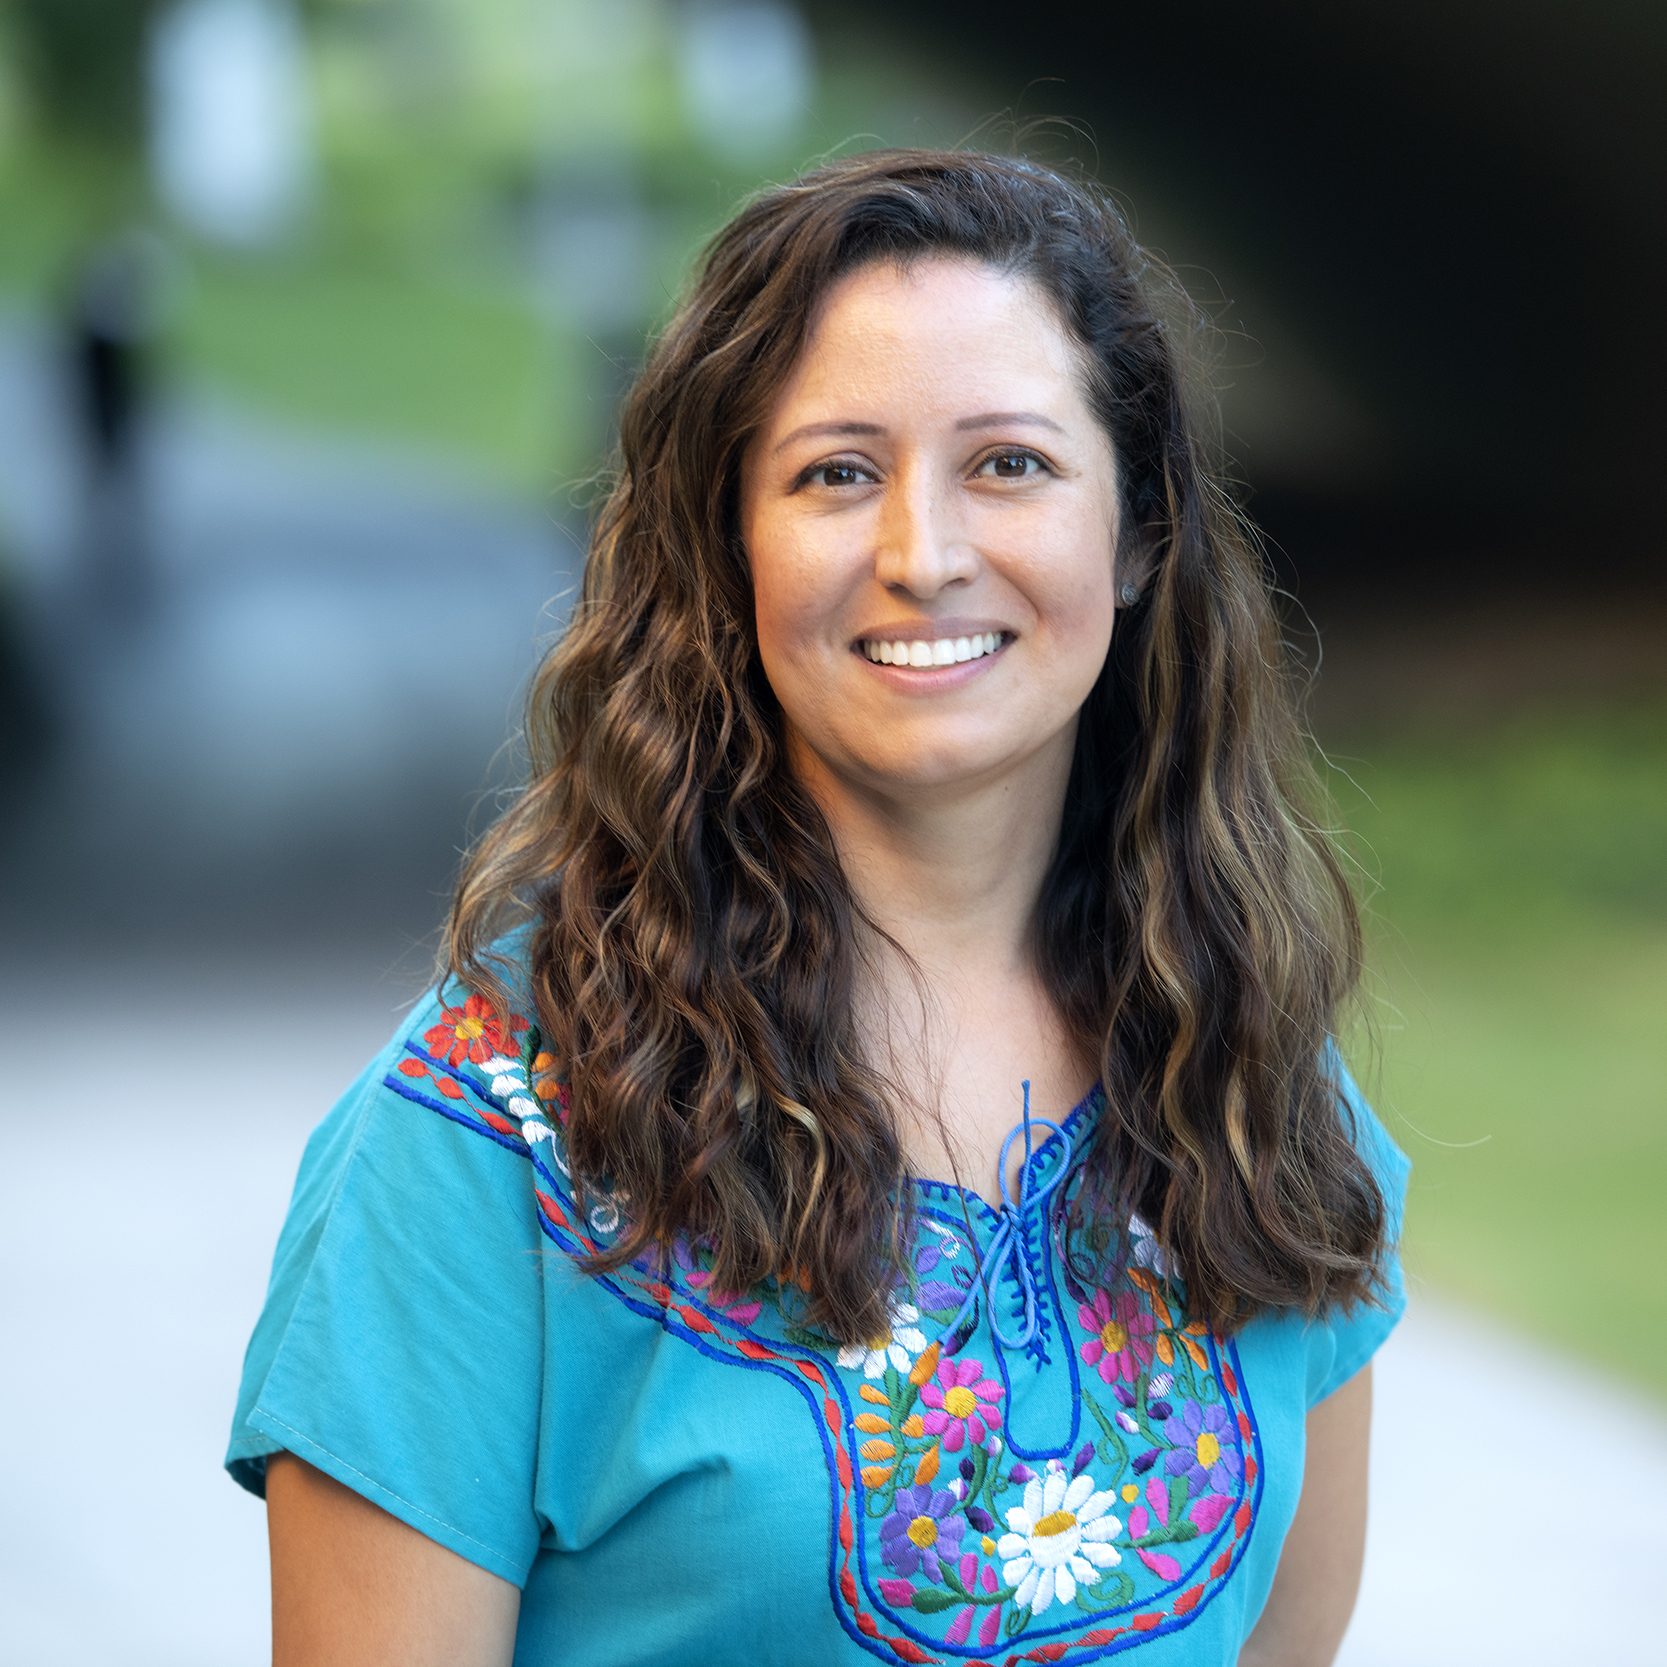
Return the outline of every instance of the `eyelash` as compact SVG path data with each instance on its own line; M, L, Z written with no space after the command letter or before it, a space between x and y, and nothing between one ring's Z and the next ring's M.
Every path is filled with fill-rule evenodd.
M986 453L979 461L974 470L975 474L997 459L1022 458L1037 465L1037 473L1053 473L1046 460L1034 451L1023 447L1000 447ZM841 468L857 473L870 473L864 464L835 458L819 461L804 469L794 482L794 490L814 483L818 475ZM988 478L1016 480L1027 480L1034 477L1029 472L1022 476L993 476ZM842 490L840 486L825 486L824 489L833 491Z

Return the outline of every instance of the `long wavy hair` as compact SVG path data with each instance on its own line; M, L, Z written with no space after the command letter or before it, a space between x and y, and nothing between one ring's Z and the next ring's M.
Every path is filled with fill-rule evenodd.
M628 1195L626 1226L588 1266L602 1272L686 1234L712 1247L714 1288L740 1292L774 1276L804 1287L807 1320L845 1341L882 1335L911 1209L894 1088L874 1068L856 1017L862 972L858 910L821 811L788 767L781 711L761 670L738 503L742 456L796 362L821 295L864 263L949 255L985 262L1038 286L1080 348L1092 406L1119 458L1123 537L1117 572L1140 577L1143 602L1121 612L1104 669L1080 716L1063 822L1034 916L1031 948L1040 977L1078 1046L1099 1062L1105 1098L1069 1208L1106 1221L1141 1214L1181 1275L1188 1310L1226 1336L1260 1311L1372 1300L1387 1218L1324 1050L1361 967L1359 913L1324 829L1261 549L1222 483L1209 399L1193 391L1203 320L1095 184L1024 160L970 151L886 150L835 161L752 198L713 239L623 404L613 482L597 516L575 614L533 681L526 714L527 786L465 859L442 956L453 975L504 1000L497 934L527 922L532 1002L568 1085L567 1152L581 1187L612 1186Z

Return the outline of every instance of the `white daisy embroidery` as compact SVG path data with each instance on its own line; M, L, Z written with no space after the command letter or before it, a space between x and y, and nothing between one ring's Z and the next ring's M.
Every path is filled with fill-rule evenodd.
M905 1375L910 1369L914 1359L927 1348L926 1338L916 1324L920 1316L917 1308L893 1296L888 1304L891 1324L890 1333L870 1342L847 1345L840 1349L836 1360L840 1368L849 1369L861 1364L865 1377L875 1379L882 1378L889 1364Z
M1168 1254L1159 1243L1153 1228L1137 1213L1130 1215L1129 1226L1132 1239L1133 1261L1135 1265L1149 1268L1161 1278L1167 1279L1174 1273L1174 1265Z
M1096 1490L1090 1474L1068 1478L1062 1470L1052 1469L1043 1477L1033 1477L1026 1486L1023 1504L1007 1510L1006 1519L1010 1531L997 1542L996 1555L1004 1559L1003 1580L1015 1588L1014 1602L1040 1615L1057 1599L1062 1604L1074 1603L1079 1585L1093 1585L1102 1571L1120 1563L1120 1553L1109 1542L1121 1532L1121 1521L1108 1513L1114 1494Z

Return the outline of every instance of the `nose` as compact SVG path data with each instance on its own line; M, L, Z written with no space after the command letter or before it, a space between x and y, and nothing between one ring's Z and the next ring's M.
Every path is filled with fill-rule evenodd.
M978 570L979 556L952 498L947 500L934 481L907 478L895 481L885 496L875 536L875 573L882 584L927 599L955 582L970 580Z

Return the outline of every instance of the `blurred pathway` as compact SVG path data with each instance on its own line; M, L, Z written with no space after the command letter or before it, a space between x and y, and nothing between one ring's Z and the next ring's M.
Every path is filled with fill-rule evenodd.
M284 931L318 929L331 908L370 910L372 894L418 896L425 930L473 800L505 776L492 764L514 723L539 636L553 629L576 580L578 548L553 513L496 499L438 460L297 433L187 389L164 403L148 449L148 488L132 512L143 523L146 572L131 596L112 597L87 583L85 496L49 342L18 318L0 318L0 537L21 559L27 627L43 697L48 750L20 805L6 807L0 920L21 909L27 928L44 893L53 893L52 916L31 937L113 923L134 938L189 941L238 922Z
M237 1377L305 1134L387 1034L425 976L414 942L434 923L465 811L510 721L546 599L572 584L571 555L547 516L500 505L428 463L295 435L197 397L175 402L156 441L156 585L138 606L112 616L66 581L76 501L39 340L0 320L0 502L27 559L61 744L21 804L9 804L0 897L0 1047L9 1066L0 1096L0 1304L8 1363L0 1391L0 1660L35 1667L250 1667L268 1658L264 1515L219 1469ZM1342 1667L1542 1667L1587 1660L1642 1667L1663 1659L1653 1586L1667 1476L1667 1415L1416 1290L1412 1315L1379 1358L1372 1534L1365 1585ZM1599 1490L1580 1437L1615 1462L1617 1484Z

